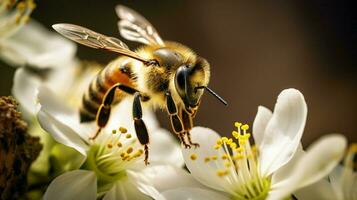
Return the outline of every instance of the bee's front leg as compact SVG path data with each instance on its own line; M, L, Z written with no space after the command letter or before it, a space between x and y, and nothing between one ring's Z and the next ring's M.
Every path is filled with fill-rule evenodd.
M149 142L149 135L145 124L143 120L142 119L142 112L141 101L142 95L138 92L137 91L134 95L133 110L133 115L135 130L140 143L143 145L144 145L145 157L145 164L147 165L149 164L148 160L149 156L149 150L148 146Z
M170 119L173 131L177 134L181 141L181 142L185 147L186 148L191 148L191 145L186 143L185 136L184 126L182 121L178 115L177 107L172 97L170 92L167 92L165 93L166 97L166 101L167 111L170 117Z
M181 109L180 111L180 115L183 122L185 133L186 133L189 144L195 147L196 148L200 146L198 143L196 143L192 142L191 137L190 130L192 129L193 125L192 115L188 113L185 109Z

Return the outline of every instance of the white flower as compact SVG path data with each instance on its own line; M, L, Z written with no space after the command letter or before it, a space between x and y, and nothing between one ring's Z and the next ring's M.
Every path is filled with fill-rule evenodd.
M46 86L52 89L59 96L64 99L67 104L78 107L81 103L82 95L88 87L90 81L94 78L101 68L101 67L94 63L88 62L81 62L73 60L71 65L40 72L35 72L30 69L23 67L16 70L14 78L14 82L12 92L14 96L20 104L20 108L24 116L29 122L29 134L40 137L40 141L43 146L43 148L35 162L31 166L31 172L35 172L37 174L47 175L48 170L50 166L49 159L51 153L54 153L53 150L56 144L58 146L49 134L45 133L38 123L36 117L37 91L40 86ZM63 80L65 76L66 81Z
M218 134L212 130L207 128L197 127L192 130L192 139L202 145L198 149L182 149L186 165L195 179L207 187L206 189L182 187L178 189L170 190L163 193L167 199L246 199L258 200L263 199L281 199L288 198L296 190L317 181L325 176L336 166L344 151L346 144L345 138L339 135L331 135L320 140L311 146L306 154L302 151L300 141L305 124L307 113L307 107L302 94L294 89L286 89L279 96L273 113L267 108L259 107L253 126L253 135L256 146L252 146L249 139L251 135L248 132L249 126L236 122L237 131L231 133L237 141L224 137L220 138Z
M95 199L99 196L104 195L104 199L150 199L147 195L156 198L161 198L159 192L146 178L145 171L156 165L161 165L165 166L168 164L179 167L183 166L183 160L179 146L169 134L168 132L158 127L158 125L153 114L150 110L143 110L143 119L146 123L150 136L150 166L146 167L143 160L143 147L139 144L134 132L133 120L131 115L132 99L123 100L118 106L114 107L108 125L102 131L95 141L89 141L90 136L94 134L96 130L96 123L87 123L79 124L79 118L78 109L73 109L64 104L61 99L45 88L41 88L38 96L41 108L38 114L38 118L41 125L47 132L51 134L56 141L75 149L83 155L83 164L81 169L76 170L65 173L56 178L49 186L43 199Z
M36 68L42 68L63 67L70 64L74 57L76 50L76 45L70 41L66 40L58 35L49 31L33 20L29 20L29 16L35 6L32 0L22 0L18 1L10 0L3 0L0 4L0 58L2 59L12 66L20 66L29 65Z
M300 200L307 200L313 197L317 200L348 200L357 199L357 174L356 172L357 164L356 160L357 144L352 144L349 149L343 163L345 166L338 166L329 174L328 179L323 179L316 183L310 186L303 188L296 193L296 197Z

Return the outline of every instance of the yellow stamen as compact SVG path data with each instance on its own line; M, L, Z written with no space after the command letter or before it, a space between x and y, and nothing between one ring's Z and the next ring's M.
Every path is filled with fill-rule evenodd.
M131 134L127 134L126 137L128 139L132 138L131 137Z

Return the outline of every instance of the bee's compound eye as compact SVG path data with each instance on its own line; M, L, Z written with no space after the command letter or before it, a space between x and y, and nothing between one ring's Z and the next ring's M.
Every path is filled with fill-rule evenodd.
M182 63L182 55L168 48L162 48L155 50L153 53L154 58L157 59L162 66L176 66Z
M176 73L175 78L175 86L177 91L181 97L185 97L186 95L186 89L187 73L188 73L187 68L186 66L183 66L179 67Z

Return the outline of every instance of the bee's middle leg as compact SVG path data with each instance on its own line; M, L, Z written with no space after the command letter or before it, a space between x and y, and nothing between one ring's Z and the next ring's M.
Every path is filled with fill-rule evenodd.
M98 128L94 136L89 139L93 140L98 136L100 132L106 125L108 123L111 111L111 106L113 102L115 97L115 93L116 89L119 89L129 94L133 94L138 91L128 86L123 85L123 84L118 83L114 85L106 92L106 93L103 99L102 103L99 108L97 112L96 119L97 124Z
M181 142L184 146L186 148L190 148L191 146L191 145L187 143L184 136L185 136L184 125L182 121L178 115L177 107L169 91L165 93L166 97L166 105L168 114L169 114L172 127L173 130L179 138Z
M149 157L149 150L148 146L149 142L149 136L145 123L142 119L142 112L141 101L142 95L138 92L137 91L134 95L133 110L133 116L135 129L137 137L139 141L142 145L144 145L145 158L144 161L147 166L149 163L148 159Z

